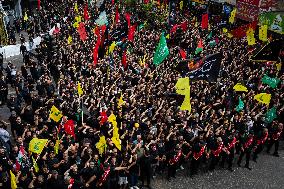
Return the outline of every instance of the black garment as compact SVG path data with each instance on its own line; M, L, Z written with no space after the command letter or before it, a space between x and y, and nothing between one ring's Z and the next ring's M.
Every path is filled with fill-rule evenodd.
M243 150L245 151L241 151L241 153L238 159L237 165L238 164L240 166L243 156L246 155L246 162L245 167L249 167L249 163L250 159L251 151L247 149Z
M152 159L150 155L148 156L144 156L146 155L142 156L140 160L140 164L141 176L142 186L144 186L144 181L146 177L147 182L147 186L150 186L151 177L152 173L151 166L151 159Z
M53 178L51 178L48 180L47 180L46 184L48 188L55 189L55 188L62 189L64 188L64 179L61 177L59 175L57 179Z
M267 153L269 153L271 148L273 145L274 143L275 145L274 153L272 154L278 155L279 142L279 138L278 140L275 140L271 139L268 143L267 149Z

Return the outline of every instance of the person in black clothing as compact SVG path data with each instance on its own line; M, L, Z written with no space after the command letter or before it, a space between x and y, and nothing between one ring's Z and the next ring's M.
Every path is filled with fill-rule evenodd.
M145 180L144 182L145 178L147 182L147 183L146 187L151 188L150 185L152 172L151 167L151 159L152 159L150 154L149 151L150 150L145 150L143 155L140 160L140 171L141 169L140 175L141 173L140 177L142 182L141 186L143 187L144 185Z
M204 132L199 132L198 135L198 137L194 139L193 143L192 154L190 165L190 175L191 177L198 173L199 166L202 160L202 158L206 153L206 144L203 139L204 135Z
M229 132L229 134L224 136L223 138L224 142L224 146L225 146L227 150L226 152L222 152L222 156L221 167L224 167L225 162L227 161L228 165L228 170L232 172L235 171L232 168L234 158L235 150L235 146L237 142L237 140L234 133L233 132Z
M250 170L252 169L249 167L249 163L252 149L253 149L253 140L254 135L253 134L253 130L250 130L249 133L246 132L241 135L239 140L241 144L241 152L237 162L237 164L240 168L241 166L241 162L244 155L246 155L246 159L245 168L246 168Z
M172 176L174 179L175 177L177 168L182 157L183 156L181 148L177 145L174 151L170 153L169 157L168 168L168 174L167 178L169 182L170 181Z
M6 104L7 102L8 90L8 86L4 76L2 76L0 82L0 105Z
M278 150L279 144L279 140L281 135L283 131L283 123L279 123L274 121L271 128L269 132L270 135L267 149L267 153L269 153L271 148L273 145L274 143L275 145L275 149L273 155L277 157L279 157Z
M137 187L138 183L138 179L140 172L139 162L137 160L137 154L132 154L134 155L131 155L130 161L130 165L128 166L130 178L130 185L129 183L130 189L135 189L139 187Z
M52 188L64 188L65 185L63 179L58 173L58 171L54 170L53 171L52 169L51 174L48 175L47 181L46 183L47 187Z
M3 64L4 60L3 53L0 53L0 69L1 71L4 70Z
M258 132L255 137L255 141L253 142L255 142L254 146L255 144L253 151L253 161L256 162L259 152L260 154L264 147L264 145L265 143L268 138L268 130L269 129L265 128L263 130Z
M220 155L222 152L226 152L226 148L225 148L221 137L219 137L215 139L210 149L211 155L210 153L211 159L211 161L209 167L209 171L214 171L215 167L218 163L220 159Z

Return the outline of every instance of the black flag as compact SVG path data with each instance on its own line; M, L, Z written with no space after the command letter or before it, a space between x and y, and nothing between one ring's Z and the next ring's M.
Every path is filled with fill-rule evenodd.
M206 57L202 65L198 68L189 72L187 75L188 75L190 79L195 80L199 80L216 81L217 79L219 74L222 57L222 54L220 53L215 53L217 54L213 54Z
M253 61L266 62L270 61L275 62L279 60L279 59L281 48L283 49L284 45L284 41L282 40L274 40L266 45L255 53L255 54L249 59Z
M200 59L200 58L194 60L194 65L190 67L190 63L184 62L186 61L182 61L176 66L176 70L184 77L188 76L190 79L195 80L199 80L216 81L218 77L222 58L222 54L221 53L217 53L215 54L209 55L204 58Z

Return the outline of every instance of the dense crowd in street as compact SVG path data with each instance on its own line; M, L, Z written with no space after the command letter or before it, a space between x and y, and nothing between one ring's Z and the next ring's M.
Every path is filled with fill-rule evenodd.
M21 19L14 28L15 32L27 31L30 37L26 39L21 35L21 42L32 41L33 37L44 34L41 44L33 51L28 51L22 44L23 65L17 68L12 62L1 66L0 95L1 106L7 105L11 112L9 122L1 121L0 128L0 188L11 188L12 171L18 188L54 189L59 188L73 189L86 188L125 189L150 188L155 175L164 174L168 181L174 181L177 169L185 169L185 175L190 177L220 168L232 171L237 166L251 170L251 159L256 163L261 152L270 153L277 157L279 142L282 137L284 110L283 71L277 69L276 64L250 61L249 57L253 48L258 48L264 45L258 40L254 46L248 46L246 38L239 39L228 36L218 24L221 16L210 14L209 28L205 30L200 28L201 16L208 11L197 7L194 11L185 11L191 8L185 4L182 11L178 5L168 7L160 0L162 7L154 5L147 16L140 5L130 8L124 4L105 0L100 8L85 5L89 2L76 4L69 0L42 3L40 10L26 12L28 19ZM190 97L191 111L180 110L182 99L176 92L175 85L182 76L177 67L182 59L180 51L182 48L192 60L216 53L222 53L220 72L216 81L190 80ZM161 36L167 34L168 56L159 66L153 64L153 57ZM30 142L34 139L47 139L43 149L30 152ZM254 96L263 92L271 94L270 105L262 104L255 100ZM80 14L88 39L84 40L74 24ZM264 75L281 80L275 88L261 82ZM103 10L107 13L108 25L98 26L95 22ZM52 107L56 107L63 116L57 121L50 117ZM275 108L277 114L273 120L267 121L266 114L271 108ZM146 19L150 15L163 15L169 13L164 20ZM238 82L247 87L247 91L235 91L233 88ZM132 25L136 27L133 40L129 40L129 31ZM202 52L196 53L196 48L200 40L204 41ZM236 110L240 97L244 103L244 108ZM171 31L173 26L184 23L184 27ZM98 57L94 56L95 47L99 40ZM16 95L8 96L8 90L16 90ZM120 138L114 142L114 132ZM89 19L85 19L87 6ZM208 45L213 38L215 45ZM6 130L11 127L12 135ZM109 50L114 42L116 47ZM100 143L106 144L100 149Z

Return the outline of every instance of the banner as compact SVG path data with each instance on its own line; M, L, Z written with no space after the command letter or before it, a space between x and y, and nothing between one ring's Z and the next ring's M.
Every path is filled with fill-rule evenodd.
M237 3L237 18L239 18L248 21L253 21L257 19L258 18L259 10L259 0L238 0Z
M216 81L218 77L222 58L222 54L220 53L215 53L217 54L213 54L206 57L200 67L196 69L189 72L188 74L190 79L203 80L212 81Z
M269 13L264 13L259 16L259 25L267 25L268 27L268 29L281 34L284 34L284 13L278 12L267 12Z
M281 56L280 51L281 53L281 46L283 51L284 47L284 42L280 40L275 40L266 45L256 52L256 53L249 59L254 61L265 62L270 61L274 62L278 61L280 56Z

